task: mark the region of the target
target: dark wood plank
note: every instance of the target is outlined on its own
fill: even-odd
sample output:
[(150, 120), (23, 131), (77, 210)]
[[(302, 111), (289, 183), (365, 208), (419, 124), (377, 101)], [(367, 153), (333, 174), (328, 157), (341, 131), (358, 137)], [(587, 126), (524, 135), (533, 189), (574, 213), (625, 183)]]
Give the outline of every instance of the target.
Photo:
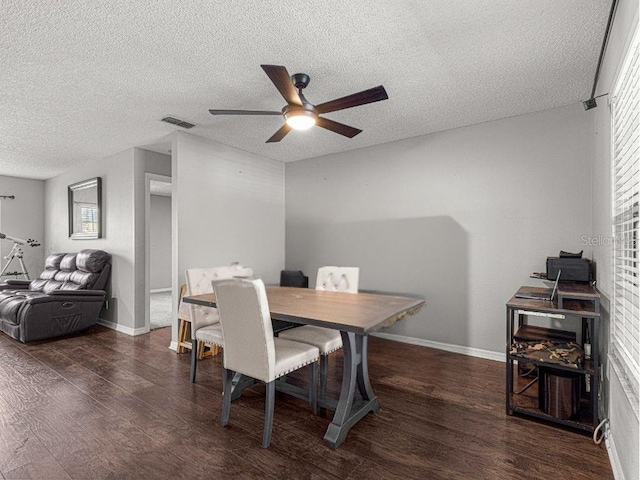
[[(352, 429), (346, 442), (333, 451), (322, 442), (333, 412), (314, 416), (305, 402), (277, 394), (272, 445), (268, 450), (260, 448), (264, 403), (264, 385), (251, 387), (232, 406), (229, 426), (219, 426), (221, 407), (221, 358), (212, 356), (199, 362), (197, 383), (188, 382), (190, 358), (168, 350), (170, 329), (161, 329), (137, 338), (99, 327), (80, 335), (25, 346), (0, 334), (0, 474), (7, 478), (283, 478), (362, 479), (366, 478), (449, 479), (465, 478), (524, 479), (563, 477), (613, 479), (605, 447), (595, 446), (587, 435), (504, 413), (504, 364), (371, 337), (369, 361), (371, 381), (381, 403), (380, 413), (368, 415)], [(338, 395), (342, 376), (342, 352), (331, 354), (329, 392)], [(305, 386), (306, 371), (291, 374), (291, 381)]]
[(33, 462), (6, 473), (3, 478), (7, 480), (49, 480), (53, 479), (60, 480), (71, 480), (71, 478), (58, 462), (50, 455)]

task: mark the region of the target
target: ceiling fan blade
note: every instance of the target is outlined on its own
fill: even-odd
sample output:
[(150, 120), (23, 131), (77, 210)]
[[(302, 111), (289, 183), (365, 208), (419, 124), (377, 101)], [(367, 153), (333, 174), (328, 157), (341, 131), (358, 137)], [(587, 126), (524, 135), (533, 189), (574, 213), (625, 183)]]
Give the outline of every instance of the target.
[(362, 130), (331, 120), (322, 117), (318, 117), (316, 124), (318, 126), (334, 132), (347, 137), (352, 138), (362, 132)]
[(326, 113), (350, 108), (366, 104), (388, 99), (388, 96), (386, 91), (382, 85), (376, 87), (350, 95), (344, 97), (320, 104), (315, 106), (316, 110), (320, 113)]
[(272, 143), (281, 141), (291, 130), (291, 127), (287, 124), (285, 123), (273, 136), (268, 139), (265, 143)]
[(261, 65), (262, 68), (271, 80), (275, 86), (287, 102), (288, 104), (297, 105), (303, 105), (294, 85), (293, 84), (290, 76), (284, 66), (270, 65)]
[(274, 111), (265, 111), (243, 110), (230, 110), (214, 109), (210, 109), (209, 112), (213, 115), (282, 115), (282, 112)]

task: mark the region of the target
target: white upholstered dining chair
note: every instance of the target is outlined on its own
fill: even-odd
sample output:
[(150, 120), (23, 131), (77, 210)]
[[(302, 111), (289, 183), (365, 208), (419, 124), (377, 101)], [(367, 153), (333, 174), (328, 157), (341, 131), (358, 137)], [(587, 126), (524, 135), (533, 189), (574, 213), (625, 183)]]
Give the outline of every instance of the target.
[[(340, 331), (316, 326), (306, 325), (284, 331), (279, 334), (279, 338), (306, 343), (318, 347), (320, 354), (320, 388), (322, 396), (326, 394), (328, 367), (328, 355), (342, 347), (342, 340)], [(347, 267), (325, 266), (318, 270), (316, 282), (316, 290), (323, 290), (337, 292), (358, 293), (359, 267)]]
[[(199, 342), (224, 348), (222, 330), (219, 320), (219, 315), (216, 308), (189, 304), (189, 312), (191, 320), (191, 339), (192, 343), (190, 381), (195, 383), (197, 362), (197, 352)], [(187, 287), (187, 295), (199, 295), (213, 292), (212, 282), (222, 280), (236, 278), (253, 278), (252, 268), (235, 265), (206, 268), (195, 268), (187, 269), (185, 274)]]
[(265, 414), (262, 447), (267, 448), (271, 442), (275, 396), (275, 382), (279, 377), (308, 365), (309, 369), (309, 395), (308, 399), (314, 413), (317, 414), (317, 363), (319, 356), (319, 349), (311, 345), (274, 337), (265, 287), (262, 280), (234, 280), (214, 282), (214, 289), (224, 337), (223, 364), (223, 376), (224, 386), (221, 425), (226, 426), (229, 420), (234, 374), (238, 373), (266, 383)]

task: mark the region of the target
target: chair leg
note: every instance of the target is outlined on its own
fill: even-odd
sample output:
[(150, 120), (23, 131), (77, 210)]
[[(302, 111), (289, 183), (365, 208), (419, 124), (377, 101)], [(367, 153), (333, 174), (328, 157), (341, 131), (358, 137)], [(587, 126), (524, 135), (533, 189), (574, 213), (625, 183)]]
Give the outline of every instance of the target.
[(190, 377), (191, 383), (195, 383), (196, 376), (197, 358), (197, 347), (198, 341), (194, 339), (192, 341), (191, 358), (191, 362)]
[(230, 411), (232, 391), (233, 384), (234, 372), (223, 367), (223, 401), (221, 423), (222, 426), (226, 426), (228, 423)]
[(273, 422), (274, 409), (275, 397), (275, 380), (270, 382), (266, 383), (265, 412), (262, 448), (268, 448), (270, 444), (272, 432)]
[(184, 335), (186, 328), (185, 324), (187, 323), (183, 320), (181, 318), (179, 322), (178, 341), (178, 345), (176, 349), (176, 353), (180, 354), (184, 352), (184, 348), (181, 343), (184, 339)]
[(320, 355), (320, 392), (322, 397), (326, 396), (327, 390), (328, 366), (328, 355)]
[(318, 415), (317, 390), (318, 362), (314, 362), (308, 365), (309, 371), (309, 402), (311, 406), (314, 415)]

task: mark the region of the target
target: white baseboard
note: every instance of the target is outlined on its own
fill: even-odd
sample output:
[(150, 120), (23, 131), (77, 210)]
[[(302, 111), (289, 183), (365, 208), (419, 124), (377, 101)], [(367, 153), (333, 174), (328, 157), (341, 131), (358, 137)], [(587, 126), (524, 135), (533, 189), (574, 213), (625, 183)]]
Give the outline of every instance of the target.
[(438, 342), (394, 334), (375, 332), (370, 335), (398, 342), (428, 347), (460, 354), (486, 359), (502, 362), (506, 362), (506, 357), (504, 353), (495, 352), (476, 348), (456, 345)]
[(614, 477), (615, 480), (625, 480), (624, 472), (623, 472), (621, 463), (617, 453), (616, 447), (612, 436), (611, 436), (607, 423), (605, 431), (605, 443), (610, 461)]
[(152, 289), (150, 291), (151, 294), (156, 293), (170, 292), (172, 291), (171, 287), (166, 288)]
[(106, 327), (131, 336), (135, 336), (145, 334), (150, 332), (149, 328), (145, 327), (136, 328), (136, 329), (117, 324), (116, 323), (101, 319), (99, 319), (98, 323)]
[(173, 341), (172, 340), (168, 348), (171, 350), (176, 351), (177, 351), (177, 347), (178, 343), (179, 342)]

